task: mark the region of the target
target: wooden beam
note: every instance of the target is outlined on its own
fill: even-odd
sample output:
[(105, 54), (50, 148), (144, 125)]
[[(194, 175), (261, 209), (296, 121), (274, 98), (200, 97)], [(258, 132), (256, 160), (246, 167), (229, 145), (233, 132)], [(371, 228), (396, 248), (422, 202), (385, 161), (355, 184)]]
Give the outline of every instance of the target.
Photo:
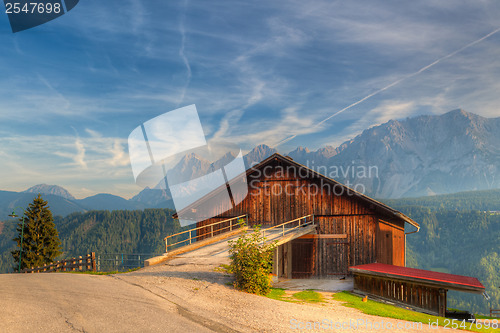
[(347, 238), (347, 234), (307, 234), (300, 237), (298, 238), (301, 239), (345, 239)]

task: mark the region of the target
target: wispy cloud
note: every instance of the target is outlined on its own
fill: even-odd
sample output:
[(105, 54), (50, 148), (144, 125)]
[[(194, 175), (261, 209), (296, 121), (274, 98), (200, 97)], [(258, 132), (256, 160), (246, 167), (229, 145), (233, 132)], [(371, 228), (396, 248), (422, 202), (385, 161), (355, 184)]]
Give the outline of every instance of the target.
[[(388, 0), (367, 0), (344, 2), (323, 0), (272, 2), (260, 0), (240, 1), (181, 2), (127, 0), (123, 3), (110, 1), (82, 3), (68, 14), (38, 29), (14, 36), (4, 34), (0, 46), (0, 121), (0, 154), (14, 157), (1, 163), (0, 168), (11, 186), (31, 185), (41, 179), (81, 189), (81, 193), (106, 188), (117, 193), (130, 191), (129, 181), (133, 182), (126, 151), (126, 139), (131, 130), (151, 118), (184, 105), (196, 104), (209, 140), (228, 141), (248, 150), (260, 143), (275, 144), (287, 137), (291, 140), (282, 144), (280, 149), (301, 145), (313, 148), (341, 141), (357, 134), (365, 128), (387, 120), (426, 113), (442, 113), (458, 107), (486, 116), (498, 116), (500, 34), (486, 35), (500, 27), (500, 6), (498, 2), (469, 0), (404, 2)], [(81, 135), (75, 136), (72, 127)]]
[(188, 0), (184, 0), (182, 7), (183, 12), (181, 14), (179, 22), (179, 30), (181, 37), (181, 45), (179, 50), (179, 54), (186, 68), (186, 77), (184, 86), (182, 88), (179, 100), (176, 106), (179, 106), (184, 100), (185, 95), (191, 81), (192, 73), (191, 67), (185, 51), (186, 47), (186, 28), (185, 30), (186, 13), (188, 4)]
[[(1, 173), (12, 175), (9, 179), (4, 179), (4, 189), (22, 190), (37, 183), (52, 183), (72, 187), (75, 195), (80, 196), (79, 190), (73, 183), (87, 183), (86, 188), (92, 188), (94, 193), (102, 192), (128, 196), (136, 193), (123, 193), (111, 183), (122, 184), (135, 184), (130, 169), (128, 154), (126, 150), (126, 139), (97, 136), (85, 137), (63, 136), (15, 136), (9, 135), (0, 137), (0, 144), (2, 148), (2, 153), (10, 157), (0, 165)], [(129, 189), (135, 189), (131, 185)], [(141, 189), (135, 188), (136, 192)]]

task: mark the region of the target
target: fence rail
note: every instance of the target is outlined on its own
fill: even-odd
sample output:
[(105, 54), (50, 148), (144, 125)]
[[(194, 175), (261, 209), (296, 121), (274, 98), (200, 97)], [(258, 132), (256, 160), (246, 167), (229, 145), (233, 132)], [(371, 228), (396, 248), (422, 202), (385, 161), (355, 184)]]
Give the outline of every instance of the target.
[[(281, 231), (281, 235), (283, 236), (288, 232), (292, 231), (298, 228), (303, 227), (307, 225), (314, 225), (315, 223), (313, 214), (303, 216), (299, 218), (295, 219), (264, 229), (261, 230), (263, 237), (265, 237), (266, 231), (268, 232), (272, 230), (276, 230), (280, 228), (282, 229)], [(296, 224), (295, 227), (291, 225)]]
[[(223, 230), (230, 229), (227, 231), (231, 231), (240, 227), (240, 223), (234, 223), (233, 221), (245, 218), (245, 223), (249, 222), (248, 221), (248, 217), (246, 214), (235, 217), (230, 218), (207, 225), (202, 226), (194, 228), (168, 236), (164, 238), (165, 242), (165, 252), (168, 252), (168, 248), (185, 242), (188, 244), (192, 244), (192, 242), (197, 240), (198, 238), (210, 235), (210, 237), (214, 237), (214, 232), (219, 233)], [(186, 239), (170, 244), (168, 243), (169, 239), (179, 236), (186, 236), (188, 234)], [(195, 235), (193, 238), (192, 232), (200, 229), (204, 229), (206, 228), (210, 228), (210, 231), (200, 235)], [(228, 223), (228, 225), (224, 227), (220, 227), (223, 223)], [(220, 226), (217, 228), (214, 229), (215, 226)]]
[(500, 309), (494, 309), (490, 308), (490, 317), (500, 317)]
[(31, 273), (54, 272), (77, 271), (96, 271), (96, 266), (95, 253), (93, 252), (84, 257), (80, 256), (76, 258), (67, 259), (55, 262), (44, 266), (27, 268), (23, 269), (20, 273)]
[(161, 253), (98, 253), (96, 259), (97, 271), (101, 272), (120, 271), (125, 271), (136, 268), (144, 266), (144, 260), (157, 256), (161, 255)]

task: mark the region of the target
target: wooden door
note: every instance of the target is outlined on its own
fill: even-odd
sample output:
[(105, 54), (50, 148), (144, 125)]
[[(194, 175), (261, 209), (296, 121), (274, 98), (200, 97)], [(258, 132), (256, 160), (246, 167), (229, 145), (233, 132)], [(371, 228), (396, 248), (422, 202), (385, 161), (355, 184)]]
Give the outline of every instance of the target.
[(349, 264), (349, 242), (346, 240), (326, 240), (326, 258), (323, 258), (324, 262), (325, 274), (326, 276), (337, 275), (342, 275), (344, 276), (349, 274), (348, 270)]
[(292, 241), (292, 278), (307, 278), (311, 277), (314, 273), (315, 253), (315, 243), (313, 239), (297, 239)]
[(387, 264), (393, 264), (392, 251), (392, 228), (387, 224), (380, 220), (377, 227), (377, 237), (376, 241), (377, 253), (377, 262)]

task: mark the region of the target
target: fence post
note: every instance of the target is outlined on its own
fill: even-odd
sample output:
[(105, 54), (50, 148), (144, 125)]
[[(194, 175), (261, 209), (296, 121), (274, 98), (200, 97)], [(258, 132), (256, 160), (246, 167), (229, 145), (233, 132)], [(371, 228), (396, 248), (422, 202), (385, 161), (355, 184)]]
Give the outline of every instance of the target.
[(213, 225), (211, 225), (211, 237), (213, 237)]
[(168, 253), (168, 238), (166, 238), (165, 241), (165, 253)]
[(232, 231), (232, 221), (234, 220), (230, 220), (230, 231)]
[(191, 231), (193, 230), (189, 230), (189, 242), (190, 246), (192, 242)]

